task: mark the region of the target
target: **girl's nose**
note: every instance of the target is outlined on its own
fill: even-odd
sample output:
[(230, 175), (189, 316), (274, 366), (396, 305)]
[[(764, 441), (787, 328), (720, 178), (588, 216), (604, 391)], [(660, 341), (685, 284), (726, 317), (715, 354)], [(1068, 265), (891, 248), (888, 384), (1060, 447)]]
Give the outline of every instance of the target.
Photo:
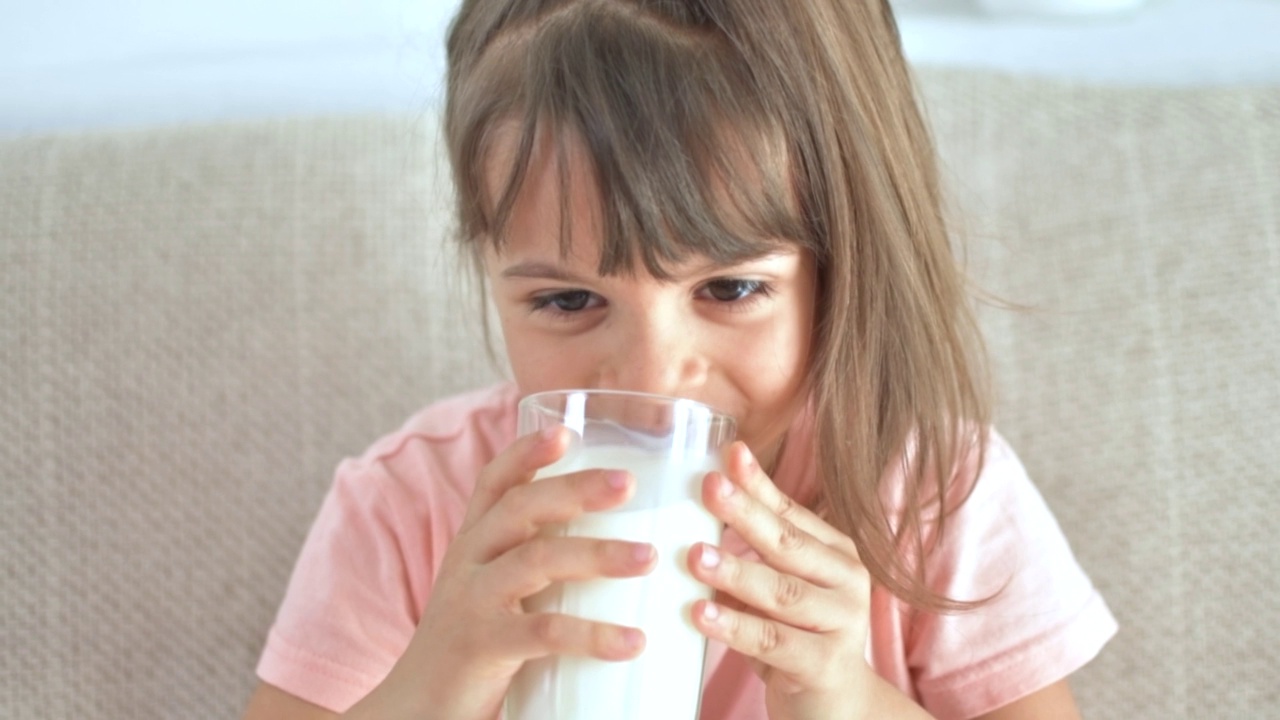
[(610, 340), (613, 346), (608, 353), (608, 359), (600, 374), (598, 386), (603, 388), (681, 397), (697, 397), (701, 388), (706, 384), (709, 368), (708, 353), (700, 345), (697, 330), (683, 323), (651, 317), (627, 327), (622, 327)]

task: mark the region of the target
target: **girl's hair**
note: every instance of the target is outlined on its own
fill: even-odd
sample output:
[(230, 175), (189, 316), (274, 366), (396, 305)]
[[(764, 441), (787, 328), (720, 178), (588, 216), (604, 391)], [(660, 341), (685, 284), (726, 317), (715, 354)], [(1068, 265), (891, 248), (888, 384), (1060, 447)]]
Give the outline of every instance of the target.
[[(853, 539), (872, 578), (906, 602), (930, 610), (953, 610), (973, 604), (932, 591), (924, 578), (924, 556), (967, 489), (953, 487), (958, 468), (979, 469), (989, 413), (981, 344), (944, 221), (934, 150), (915, 98), (888, 2), (871, 0), (466, 0), (450, 31), (445, 130), (455, 177), (460, 238), (476, 253), (505, 242), (503, 229), (535, 149), (550, 139), (558, 158), (563, 199), (570, 147), (583, 147), (603, 200), (602, 274), (635, 272), (638, 261), (655, 277), (666, 277), (668, 266), (694, 254), (723, 262), (742, 261), (790, 242), (814, 254), (818, 270), (817, 312), (809, 379), (824, 514)], [(517, 139), (507, 181), (495, 192), (486, 170), (499, 131)], [(885, 491), (881, 477), (895, 469), (906, 472), (906, 487)]]

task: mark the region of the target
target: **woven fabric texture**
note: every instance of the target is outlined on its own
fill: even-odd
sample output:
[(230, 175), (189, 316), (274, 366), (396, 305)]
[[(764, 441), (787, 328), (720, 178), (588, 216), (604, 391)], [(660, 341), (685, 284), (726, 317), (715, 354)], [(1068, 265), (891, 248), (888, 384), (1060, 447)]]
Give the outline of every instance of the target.
[(433, 127), (400, 120), (347, 119), (27, 140), (0, 145), (0, 282), (4, 295), (0, 340), (0, 468), (4, 484), (0, 546), (3, 556), (0, 718), (237, 718), (253, 682), (253, 667), (302, 540), (340, 457), (358, 452), (435, 396), (476, 386), (492, 378), (472, 307), (450, 262), (447, 181)]
[[(336, 465), (432, 399), (498, 377), (484, 350), (477, 297), (450, 248), (448, 176), (434, 123), (420, 118), (314, 119), (0, 141), (0, 367), (0, 718), (209, 718), (238, 716), (254, 682), (253, 667), (300, 544)], [(1280, 514), (1280, 222), (1280, 90), (1116, 90), (953, 72), (925, 72), (922, 84), (974, 277), (985, 291), (1027, 309), (982, 311), (1000, 396), (998, 424), (1015, 444), (1123, 625), (1119, 636), (1075, 684), (1088, 716), (1099, 718), (1267, 717), (1280, 700), (1272, 669), (1278, 664), (1272, 519)]]
[(972, 270), (979, 287), (1019, 311), (986, 306), (982, 315), (999, 395), (997, 420), (1049, 500), (1082, 562), (1117, 614), (1122, 629), (1112, 645), (1078, 677), (1076, 690), (1088, 718), (1275, 718), (1280, 692), (1273, 670), (1280, 662), (1275, 518), (1280, 516), (1280, 179), (1280, 89), (1147, 91), (1088, 88), (950, 73), (928, 78), (928, 104)]

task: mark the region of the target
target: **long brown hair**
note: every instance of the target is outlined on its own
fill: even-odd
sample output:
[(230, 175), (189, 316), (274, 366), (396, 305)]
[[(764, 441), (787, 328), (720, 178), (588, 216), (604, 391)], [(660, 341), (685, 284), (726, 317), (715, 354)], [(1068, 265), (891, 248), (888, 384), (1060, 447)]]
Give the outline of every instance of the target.
[[(927, 610), (957, 609), (971, 603), (933, 593), (925, 579), (923, 557), (959, 497), (952, 481), (960, 467), (979, 468), (989, 412), (981, 345), (943, 215), (934, 150), (915, 97), (888, 2), (858, 0), (466, 0), (451, 28), (445, 129), (456, 185), (460, 238), (479, 255), (485, 242), (503, 243), (503, 228), (541, 133), (552, 133), (562, 160), (569, 137), (585, 146), (605, 204), (601, 274), (630, 272), (638, 259), (649, 273), (662, 278), (667, 265), (693, 254), (727, 262), (766, 252), (782, 238), (813, 252), (818, 270), (817, 312), (809, 379), (824, 512), (854, 540), (873, 579), (904, 600)], [(507, 185), (493, 196), (484, 171), (496, 132), (503, 125), (518, 127), (520, 140)], [(905, 470), (907, 483), (886, 494), (881, 478)]]

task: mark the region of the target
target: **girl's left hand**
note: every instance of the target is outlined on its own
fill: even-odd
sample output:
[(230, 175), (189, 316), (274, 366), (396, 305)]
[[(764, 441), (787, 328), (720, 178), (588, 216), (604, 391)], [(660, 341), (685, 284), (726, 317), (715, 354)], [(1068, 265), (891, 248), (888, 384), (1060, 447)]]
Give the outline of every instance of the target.
[(740, 558), (707, 545), (697, 545), (689, 554), (689, 567), (696, 578), (741, 603), (739, 608), (720, 602), (698, 601), (692, 610), (699, 631), (750, 658), (755, 670), (765, 682), (767, 713), (772, 720), (815, 720), (828, 717), (861, 718), (877, 704), (872, 697), (884, 688), (865, 658), (868, 634), (871, 580), (852, 540), (782, 493), (760, 467), (744, 443), (738, 442), (726, 454), (726, 474), (710, 473), (703, 483), (703, 502), (709, 510), (737, 532), (761, 557), (762, 563)]

